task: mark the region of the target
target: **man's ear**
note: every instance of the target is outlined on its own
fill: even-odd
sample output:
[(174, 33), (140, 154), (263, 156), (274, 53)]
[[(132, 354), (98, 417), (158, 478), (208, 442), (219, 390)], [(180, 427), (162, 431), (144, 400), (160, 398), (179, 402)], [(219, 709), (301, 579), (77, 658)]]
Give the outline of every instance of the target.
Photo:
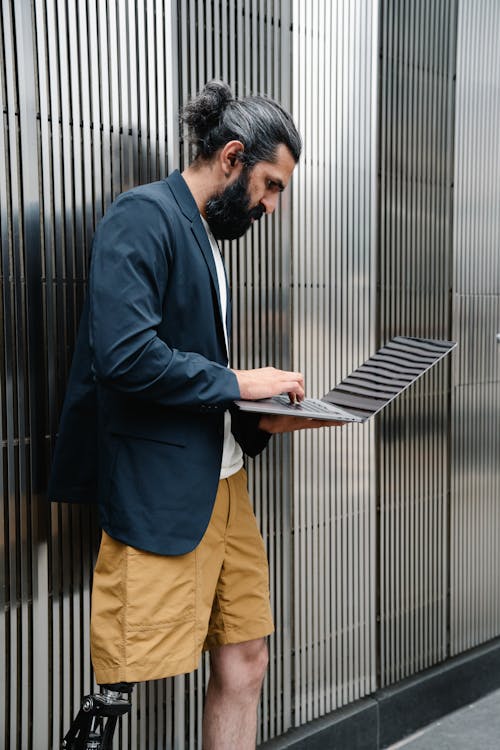
[(242, 142), (237, 140), (227, 142), (220, 152), (219, 157), (221, 166), (225, 176), (227, 177), (238, 176), (243, 168), (242, 157), (244, 150), (244, 146)]

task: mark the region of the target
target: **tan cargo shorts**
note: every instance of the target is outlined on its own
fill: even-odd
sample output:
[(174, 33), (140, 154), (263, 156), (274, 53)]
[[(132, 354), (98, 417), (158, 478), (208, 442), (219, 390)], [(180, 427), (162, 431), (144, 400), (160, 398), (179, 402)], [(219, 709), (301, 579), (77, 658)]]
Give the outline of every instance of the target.
[(178, 556), (164, 556), (142, 551), (116, 541), (104, 532), (94, 575), (92, 598), (91, 633), (92, 660), (98, 684), (145, 681), (190, 672), (198, 666), (202, 650), (257, 639), (272, 633), (274, 628), (269, 599), (269, 576), (266, 552), (248, 496), (246, 472), (242, 469), (234, 475), (220, 481), (211, 519), (202, 540), (192, 552)]

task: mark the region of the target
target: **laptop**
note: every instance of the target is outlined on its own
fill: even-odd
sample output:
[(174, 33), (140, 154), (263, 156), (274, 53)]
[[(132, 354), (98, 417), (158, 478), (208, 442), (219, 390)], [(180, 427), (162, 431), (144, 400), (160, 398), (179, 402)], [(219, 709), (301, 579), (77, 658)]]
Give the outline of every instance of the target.
[(401, 336), (393, 338), (365, 362), (320, 399), (308, 398), (299, 403), (291, 403), (288, 394), (255, 401), (239, 400), (234, 403), (243, 411), (349, 422), (365, 422), (383, 409), (426, 372), (456, 347), (456, 342)]

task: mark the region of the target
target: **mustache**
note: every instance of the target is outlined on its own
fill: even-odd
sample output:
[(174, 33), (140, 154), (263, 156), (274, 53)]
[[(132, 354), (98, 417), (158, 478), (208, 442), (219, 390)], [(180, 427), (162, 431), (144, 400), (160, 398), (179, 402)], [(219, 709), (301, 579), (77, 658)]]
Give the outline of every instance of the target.
[(260, 220), (264, 214), (265, 212), (265, 208), (261, 205), (260, 204), (249, 210), (248, 215), (250, 219), (254, 219), (256, 221)]

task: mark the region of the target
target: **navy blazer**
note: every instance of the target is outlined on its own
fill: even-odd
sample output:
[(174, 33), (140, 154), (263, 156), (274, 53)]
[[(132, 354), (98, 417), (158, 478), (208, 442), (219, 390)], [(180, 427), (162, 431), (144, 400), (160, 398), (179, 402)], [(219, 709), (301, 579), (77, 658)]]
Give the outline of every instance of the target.
[[(93, 245), (88, 301), (84, 308), (58, 436), (49, 487), (49, 498), (64, 501), (98, 501), (102, 527), (114, 538), (138, 548), (161, 554), (181, 554), (191, 551), (200, 541), (210, 519), (219, 479), (223, 443), (224, 413), (239, 396), (238, 380), (228, 368), (216, 270), (212, 250), (195, 201), (179, 171), (165, 180), (135, 188), (118, 197), (98, 226)], [(233, 433), (245, 452), (254, 456), (264, 448), (270, 436), (257, 428), (257, 418), (232, 410)]]

